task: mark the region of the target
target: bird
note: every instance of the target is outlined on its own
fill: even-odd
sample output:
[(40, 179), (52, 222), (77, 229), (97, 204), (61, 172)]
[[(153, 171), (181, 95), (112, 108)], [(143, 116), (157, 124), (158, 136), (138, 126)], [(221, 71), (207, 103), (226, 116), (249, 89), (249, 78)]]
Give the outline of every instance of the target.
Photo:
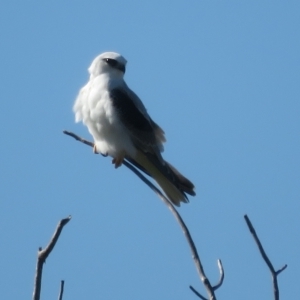
[(93, 152), (112, 157), (112, 162), (116, 168), (120, 167), (125, 159), (126, 160), (140, 170), (154, 179), (167, 197), (174, 205), (179, 206), (181, 202), (185, 203), (189, 202), (186, 194), (195, 196), (194, 184), (180, 173), (177, 169), (163, 158), (162, 154), (166, 140), (164, 131), (149, 115), (144, 105), (138, 96), (129, 88), (124, 80), (124, 76), (126, 69), (127, 60), (120, 54), (115, 52), (104, 52), (95, 58), (88, 69), (89, 75), (89, 80), (86, 85), (81, 88), (73, 106), (73, 111), (75, 115), (75, 122), (82, 122), (88, 129), (94, 140), (94, 145)]

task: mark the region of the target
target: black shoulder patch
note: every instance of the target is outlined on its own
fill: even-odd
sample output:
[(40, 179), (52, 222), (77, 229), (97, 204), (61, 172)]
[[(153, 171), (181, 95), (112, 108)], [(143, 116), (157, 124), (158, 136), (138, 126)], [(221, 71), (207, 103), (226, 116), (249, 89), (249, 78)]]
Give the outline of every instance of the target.
[(130, 129), (134, 129), (140, 131), (148, 132), (153, 132), (153, 128), (151, 124), (139, 110), (134, 103), (126, 93), (121, 90), (117, 89), (113, 89), (110, 93), (110, 95), (113, 105), (118, 112), (120, 118), (124, 125)]

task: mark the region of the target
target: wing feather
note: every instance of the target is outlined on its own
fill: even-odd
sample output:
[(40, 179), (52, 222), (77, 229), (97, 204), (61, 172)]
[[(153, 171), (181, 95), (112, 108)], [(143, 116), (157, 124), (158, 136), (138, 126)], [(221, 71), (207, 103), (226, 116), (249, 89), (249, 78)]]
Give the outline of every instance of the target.
[[(118, 88), (110, 90), (110, 97), (112, 101), (113, 105), (117, 112), (121, 121), (125, 127), (128, 131), (133, 142), (139, 149), (147, 153), (155, 154), (160, 160), (162, 160), (160, 152), (163, 151), (163, 147), (162, 143), (165, 141), (164, 134), (163, 130), (153, 121), (147, 113), (145, 108), (139, 98), (136, 97), (134, 101), (132, 97), (130, 97), (126, 91)], [(139, 100), (139, 105), (137, 105), (137, 100)]]

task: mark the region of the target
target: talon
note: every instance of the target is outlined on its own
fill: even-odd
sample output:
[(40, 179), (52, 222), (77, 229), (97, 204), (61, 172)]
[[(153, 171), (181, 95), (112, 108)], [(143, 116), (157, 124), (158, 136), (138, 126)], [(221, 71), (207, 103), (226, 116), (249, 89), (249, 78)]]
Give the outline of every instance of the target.
[(98, 152), (95, 144), (93, 147), (93, 153), (95, 154), (99, 154), (99, 152)]
[(118, 157), (120, 158), (113, 158), (112, 163), (113, 164), (115, 165), (115, 168), (117, 168), (121, 166), (123, 162), (124, 157), (123, 159), (123, 157)]

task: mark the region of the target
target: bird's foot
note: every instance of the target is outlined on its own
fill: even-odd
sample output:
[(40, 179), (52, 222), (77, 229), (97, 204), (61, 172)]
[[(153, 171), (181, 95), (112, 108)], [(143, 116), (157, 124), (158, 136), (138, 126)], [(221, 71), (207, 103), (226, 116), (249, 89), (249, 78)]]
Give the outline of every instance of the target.
[(95, 154), (99, 154), (99, 152), (98, 152), (95, 144), (93, 147), (93, 153)]
[(115, 165), (115, 168), (117, 168), (121, 166), (123, 162), (124, 157), (122, 156), (123, 157), (113, 158), (112, 163), (113, 164)]

